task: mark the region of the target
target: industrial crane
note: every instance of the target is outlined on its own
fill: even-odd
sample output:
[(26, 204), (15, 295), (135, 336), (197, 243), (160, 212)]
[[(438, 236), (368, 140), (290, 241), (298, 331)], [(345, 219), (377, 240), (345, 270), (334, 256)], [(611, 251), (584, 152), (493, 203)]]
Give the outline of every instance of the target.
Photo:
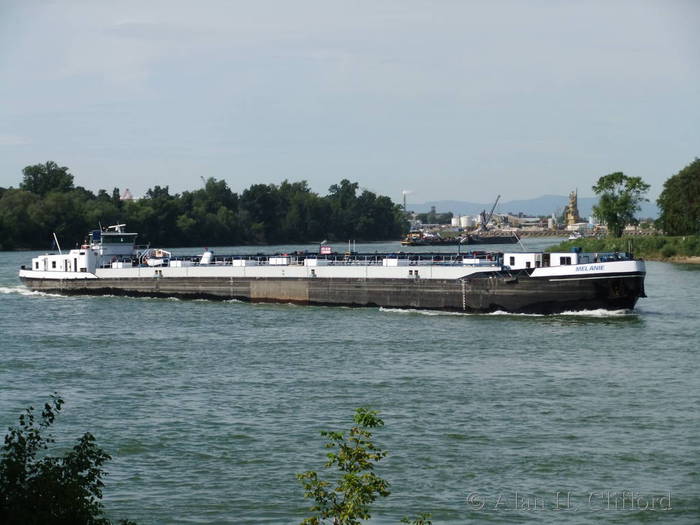
[(485, 231), (489, 222), (491, 221), (494, 211), (501, 196), (498, 195), (488, 215), (484, 209), (480, 214), (481, 220), (479, 228), (480, 230)]

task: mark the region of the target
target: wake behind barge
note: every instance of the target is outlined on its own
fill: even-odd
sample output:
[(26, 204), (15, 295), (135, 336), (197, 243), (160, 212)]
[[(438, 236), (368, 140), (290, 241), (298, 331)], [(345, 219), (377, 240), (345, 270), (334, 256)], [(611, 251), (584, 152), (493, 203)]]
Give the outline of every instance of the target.
[(221, 299), (236, 299), (241, 301), (427, 309), (483, 313), (497, 311), (546, 314), (595, 309), (632, 309), (644, 292), (645, 264), (628, 254), (612, 253), (544, 253), (538, 252), (443, 254), (400, 253), (396, 254), (318, 254), (305, 252), (292, 254), (215, 256), (209, 250), (198, 256), (176, 257), (164, 250), (138, 249), (135, 245), (136, 233), (125, 233), (123, 224), (104, 231), (93, 231), (86, 244), (67, 253), (41, 255), (32, 259), (31, 267), (20, 268), (19, 277), (29, 289), (53, 293)]

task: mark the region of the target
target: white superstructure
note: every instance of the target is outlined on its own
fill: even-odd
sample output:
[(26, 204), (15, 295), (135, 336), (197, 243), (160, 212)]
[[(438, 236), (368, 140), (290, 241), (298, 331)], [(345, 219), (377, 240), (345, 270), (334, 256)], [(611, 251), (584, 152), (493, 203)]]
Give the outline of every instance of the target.
[(478, 252), (458, 256), (423, 258), (419, 254), (371, 255), (347, 257), (339, 254), (324, 255), (312, 254), (285, 254), (265, 256), (238, 256), (216, 257), (209, 249), (197, 257), (174, 257), (169, 251), (158, 249), (138, 250), (135, 245), (136, 234), (125, 232), (123, 224), (91, 232), (87, 243), (66, 253), (40, 255), (32, 259), (31, 267), (20, 269), (20, 277), (35, 279), (58, 279), (62, 280), (120, 278), (214, 277), (239, 278), (298, 278), (425, 279), (460, 279), (477, 273), (526, 270), (534, 277), (571, 278), (589, 278), (596, 275), (606, 276), (612, 273), (645, 272), (644, 262), (632, 259), (622, 254), (565, 252), (508, 252), (501, 254)]
[(22, 267), (18, 275), (30, 289), (71, 294), (109, 294), (142, 296), (227, 299), (308, 304), (440, 309), (473, 312), (502, 311), (543, 314), (585, 309), (632, 309), (639, 297), (644, 297), (644, 262), (632, 258), (629, 254), (568, 252), (564, 253), (521, 252), (491, 253), (480, 251), (464, 253), (335, 253), (322, 250), (318, 253), (300, 252), (264, 255), (217, 255), (208, 250), (196, 256), (176, 256), (167, 250), (135, 247), (136, 234), (127, 234), (119, 224), (107, 230), (91, 232), (89, 241), (78, 249), (35, 257), (30, 268)]

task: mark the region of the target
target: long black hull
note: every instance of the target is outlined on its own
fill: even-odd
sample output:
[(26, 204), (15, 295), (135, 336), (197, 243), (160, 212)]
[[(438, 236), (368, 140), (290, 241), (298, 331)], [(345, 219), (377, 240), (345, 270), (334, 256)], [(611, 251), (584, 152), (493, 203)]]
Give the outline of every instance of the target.
[(475, 245), (480, 244), (514, 244), (518, 242), (518, 238), (514, 235), (494, 235), (486, 236), (472, 235), (468, 235), (468, 242), (464, 243), (465, 244)]
[(429, 240), (418, 239), (414, 240), (405, 240), (400, 243), (405, 246), (446, 246), (469, 245), (494, 244), (514, 244), (518, 242), (518, 238), (512, 235), (492, 235), (488, 236), (470, 235), (463, 239), (451, 239)]
[(610, 310), (633, 309), (639, 297), (644, 297), (644, 273), (624, 274), (597, 279), (566, 278), (553, 280), (545, 277), (533, 278), (526, 271), (518, 272), (492, 272), (454, 280), (426, 279), (366, 279), (344, 278), (325, 279), (307, 278), (236, 278), (222, 277), (110, 278), (71, 280), (21, 278), (25, 285), (33, 290), (64, 294), (110, 295), (217, 299), (222, 300), (233, 299), (256, 302), (273, 302), (321, 305), (364, 306), (457, 311), (477, 313), (500, 311), (517, 313), (553, 314), (568, 311), (604, 309)]
[(464, 243), (460, 243), (458, 239), (448, 239), (444, 240), (405, 240), (400, 242), (404, 246), (456, 246), (460, 244), (466, 244)]

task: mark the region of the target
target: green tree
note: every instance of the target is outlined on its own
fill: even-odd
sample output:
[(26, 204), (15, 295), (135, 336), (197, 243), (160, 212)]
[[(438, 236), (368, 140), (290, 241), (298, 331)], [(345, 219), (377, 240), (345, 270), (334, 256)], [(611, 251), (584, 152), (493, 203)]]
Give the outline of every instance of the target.
[[(347, 434), (343, 432), (324, 431), (320, 434), (328, 439), (325, 448), (334, 450), (326, 454), (328, 460), (324, 466), (327, 470), (335, 467), (336, 473), (327, 481), (321, 479), (315, 470), (296, 475), (304, 487), (304, 496), (314, 502), (310, 510), (314, 513), (311, 517), (304, 519), (300, 525), (321, 525), (329, 518), (333, 525), (359, 525), (361, 520), (370, 519), (370, 505), (380, 496), (385, 497), (390, 495), (389, 482), (378, 476), (374, 471), (374, 466), (387, 455), (387, 451), (381, 449), (373, 442), (371, 429), (385, 425), (377, 412), (363, 407), (356, 409), (353, 419), (355, 424)], [(412, 520), (407, 517), (401, 518), (401, 523), (413, 525), (431, 525), (430, 515), (423, 513)]]
[(349, 240), (356, 237), (356, 233), (358, 213), (357, 208), (357, 192), (359, 185), (358, 183), (351, 183), (348, 179), (343, 179), (340, 183), (330, 186), (329, 190), (329, 194), (326, 198), (330, 204), (330, 211), (329, 236), (334, 240)]
[(615, 237), (621, 236), (626, 225), (636, 223), (635, 213), (640, 210), (640, 203), (649, 200), (644, 197), (650, 186), (642, 181), (641, 177), (630, 177), (621, 172), (616, 172), (599, 178), (593, 190), (599, 197), (598, 204), (593, 207), (593, 212), (597, 218), (607, 226), (609, 234)]
[(239, 243), (242, 239), (238, 210), (238, 195), (232, 192), (225, 181), (208, 178), (205, 183), (205, 187), (191, 192), (184, 192), (178, 200), (178, 206), (181, 213), (176, 220), (177, 237), (180, 245), (230, 245)]
[(121, 207), (121, 200), (120, 191), (118, 187), (114, 187), (112, 191), (111, 199), (113, 204), (117, 207)]
[(28, 166), (23, 169), (23, 180), (19, 188), (27, 191), (43, 196), (52, 191), (57, 192), (67, 192), (73, 189), (73, 175), (70, 174), (67, 167), (59, 167), (54, 161), (47, 161), (46, 163)]
[(381, 478), (373, 470), (375, 465), (388, 454), (372, 442), (372, 429), (383, 426), (383, 420), (377, 416), (378, 412), (359, 407), (354, 414), (354, 424), (347, 435), (342, 432), (324, 431), (320, 434), (328, 439), (325, 447), (334, 451), (327, 453), (328, 460), (325, 464), (325, 468), (335, 467), (339, 473), (332, 481), (323, 481), (314, 470), (296, 475), (304, 487), (305, 497), (314, 501), (312, 508), (313, 516), (302, 521), (302, 525), (321, 525), (324, 519), (333, 519), (336, 525), (360, 525), (360, 520), (370, 518), (370, 505), (380, 496), (385, 497), (389, 495), (389, 482)]
[(258, 243), (268, 243), (273, 242), (279, 238), (280, 224), (280, 216), (282, 212), (278, 188), (273, 184), (255, 184), (244, 190), (241, 196), (240, 203), (244, 218), (253, 236), (252, 241)]
[(38, 217), (41, 211), (41, 199), (38, 195), (22, 190), (11, 188), (4, 192), (0, 201), (0, 247), (5, 250), (9, 249), (24, 248), (39, 246), (50, 247), (49, 234), (42, 226), (41, 221)]
[(412, 525), (432, 525), (432, 521), (429, 518), (432, 516), (428, 513), (420, 513), (418, 517), (412, 520), (407, 517), (402, 518), (401, 523)]
[(125, 222), (132, 228), (139, 233), (141, 238), (153, 244), (161, 246), (176, 246), (184, 244), (176, 227), (178, 218), (182, 213), (183, 200), (180, 195), (170, 195), (168, 186), (162, 187), (157, 185), (147, 191), (145, 198), (130, 202), (123, 208), (127, 212)]
[(659, 227), (668, 235), (700, 235), (700, 159), (696, 158), (693, 162), (671, 177), (664, 184), (664, 188), (657, 202), (661, 212), (658, 222)]
[(43, 197), (41, 207), (35, 215), (40, 221), (43, 230), (48, 232), (48, 236), (55, 232), (63, 248), (69, 248), (74, 243), (79, 241), (84, 237), (87, 230), (97, 223), (87, 224), (86, 219), (86, 203), (95, 201), (84, 201), (78, 192), (73, 191), (65, 193), (51, 192)]
[(86, 432), (71, 450), (62, 456), (51, 456), (46, 451), (55, 440), (48, 432), (64, 402), (60, 397), (53, 395), (50, 402), (44, 405), (40, 421), (36, 421), (33, 407), (29, 407), (19, 418), (19, 425), (11, 428), (5, 438), (0, 459), (0, 523), (7, 525), (109, 525), (110, 521), (104, 517), (101, 503), (104, 473), (102, 467), (111, 457), (96, 445), (94, 436)]

